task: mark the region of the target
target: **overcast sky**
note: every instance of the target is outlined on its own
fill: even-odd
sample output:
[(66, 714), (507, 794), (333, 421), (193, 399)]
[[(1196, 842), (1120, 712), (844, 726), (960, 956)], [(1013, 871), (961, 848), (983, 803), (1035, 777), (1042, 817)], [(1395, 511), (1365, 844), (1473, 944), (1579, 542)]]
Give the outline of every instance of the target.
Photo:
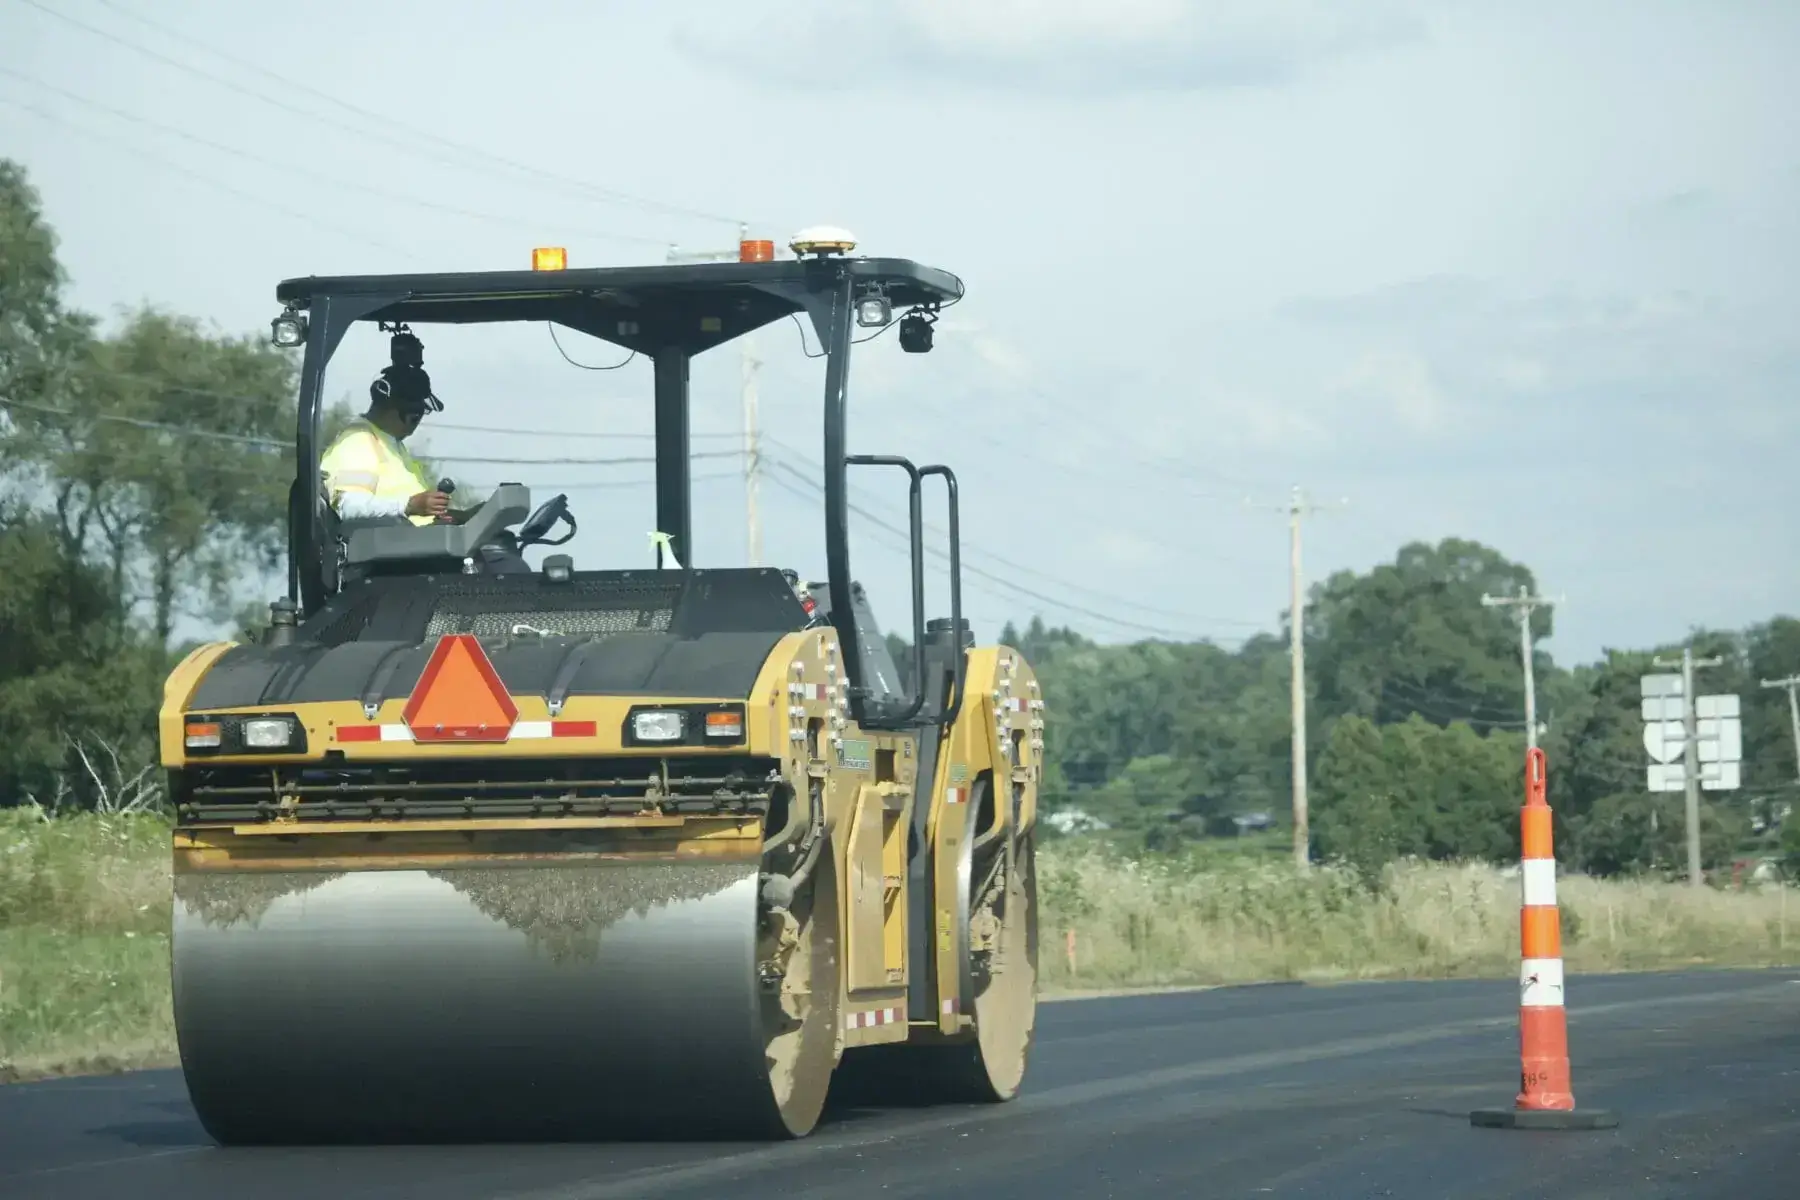
[[(868, 253), (915, 258), (959, 273), (970, 297), (944, 318), (933, 355), (903, 356), (888, 336), (859, 351), (852, 388), (852, 449), (951, 462), (963, 481), (966, 564), (1013, 584), (967, 575), (965, 601), (983, 639), (1034, 611), (1109, 641), (1156, 632), (1229, 641), (1276, 626), (1287, 597), (1287, 533), (1278, 506), (1296, 483), (1330, 507), (1305, 524), (1307, 578), (1387, 560), (1409, 538), (1473, 537), (1528, 565), (1562, 606), (1548, 649), (1562, 662), (1800, 610), (1796, 268), (1800, 268), (1799, 4), (1598, 0), (1577, 5), (1236, 0), (910, 0), (905, 4), (757, 0), (247, 4), (208, 0), (0, 0), (0, 152), (24, 161), (43, 195), (79, 305), (104, 313), (149, 300), (236, 330), (267, 329), (278, 279), (305, 274), (524, 267), (532, 245), (567, 245), (573, 265), (660, 262), (668, 245), (731, 247), (739, 219), (774, 239), (818, 221), (850, 227)], [(607, 458), (648, 454), (650, 367), (579, 371), (535, 328), (421, 331), (446, 423), (538, 433), (437, 430), (424, 445), (440, 457)], [(788, 469), (817, 480), (819, 373), (787, 321), (755, 337), (771, 472), (761, 491), (766, 559), (823, 577), (818, 502)], [(569, 491), (580, 518), (579, 565), (648, 565), (654, 502), (642, 465), (450, 463), (473, 486), (510, 478)], [(696, 367), (695, 416), (697, 484), (696, 556), (703, 566), (745, 561), (737, 353), (728, 347)], [(856, 563), (889, 627), (908, 621), (904, 561), (893, 538), (860, 523)], [(333, 360), (331, 395), (363, 398), (385, 341), (366, 333)], [(903, 524), (904, 489), (881, 473), (860, 479), (858, 503)], [(603, 367), (623, 352), (565, 332), (569, 357)]]

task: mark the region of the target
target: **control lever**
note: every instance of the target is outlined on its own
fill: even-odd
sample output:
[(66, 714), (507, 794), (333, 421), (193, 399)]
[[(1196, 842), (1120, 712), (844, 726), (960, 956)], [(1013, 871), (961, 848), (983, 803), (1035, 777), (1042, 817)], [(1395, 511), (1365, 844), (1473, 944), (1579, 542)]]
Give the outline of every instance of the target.
[[(437, 481), (436, 490), (447, 495), (453, 495), (456, 489), (454, 479), (444, 478)], [(436, 518), (436, 523), (454, 523), (453, 518), (447, 513)]]

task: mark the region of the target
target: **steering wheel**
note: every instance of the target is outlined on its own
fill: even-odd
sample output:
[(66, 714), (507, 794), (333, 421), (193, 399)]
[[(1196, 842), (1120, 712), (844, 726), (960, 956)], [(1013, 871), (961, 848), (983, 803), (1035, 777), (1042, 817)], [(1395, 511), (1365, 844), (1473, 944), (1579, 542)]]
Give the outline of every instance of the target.
[[(538, 507), (519, 530), (517, 540), (521, 549), (530, 545), (560, 546), (570, 540), (577, 532), (577, 523), (569, 511), (567, 494), (558, 494)], [(561, 520), (569, 525), (568, 532), (558, 539), (552, 540), (544, 536)]]

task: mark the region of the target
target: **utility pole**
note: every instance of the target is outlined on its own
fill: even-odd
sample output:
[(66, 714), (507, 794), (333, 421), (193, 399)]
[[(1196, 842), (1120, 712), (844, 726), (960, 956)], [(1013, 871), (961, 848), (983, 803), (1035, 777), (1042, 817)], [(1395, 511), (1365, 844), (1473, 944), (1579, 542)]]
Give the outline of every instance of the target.
[[(1701, 851), (1699, 797), (1698, 730), (1695, 695), (1694, 672), (1696, 668), (1722, 665), (1724, 658), (1694, 659), (1691, 646), (1685, 646), (1681, 657), (1684, 752), (1685, 813), (1689, 882), (1695, 888), (1703, 885)], [(1657, 655), (1652, 661), (1659, 666), (1673, 666), (1674, 662)]]
[(1796, 757), (1796, 774), (1800, 777), (1800, 701), (1795, 690), (1800, 687), (1800, 675), (1791, 675), (1783, 679), (1759, 681), (1763, 688), (1785, 688), (1789, 704), (1791, 725)]
[[(753, 335), (746, 334), (739, 339), (741, 358), (741, 402), (744, 437), (744, 472), (747, 530), (747, 559), (750, 566), (761, 566), (762, 544), (758, 497), (761, 468), (756, 386), (756, 375), (762, 361), (756, 355)], [(749, 240), (748, 224), (740, 227), (740, 245), (729, 250), (683, 252), (677, 245), (671, 244), (667, 257), (668, 263), (742, 261), (743, 243)]]
[(1290, 549), (1290, 661), (1293, 851), (1296, 867), (1304, 872), (1310, 866), (1310, 840), (1308, 820), (1306, 702), (1304, 654), (1304, 595), (1301, 542), (1301, 518), (1322, 509), (1305, 500), (1301, 489), (1295, 485), (1287, 504), (1261, 506), (1285, 513), (1289, 518)]
[(1524, 700), (1528, 748), (1537, 749), (1539, 727), (1536, 714), (1534, 671), (1534, 648), (1530, 622), (1532, 612), (1539, 607), (1549, 607), (1562, 602), (1563, 597), (1549, 598), (1529, 594), (1528, 589), (1521, 585), (1516, 596), (1492, 596), (1484, 593), (1480, 600), (1485, 607), (1514, 607), (1519, 626), (1524, 677)]

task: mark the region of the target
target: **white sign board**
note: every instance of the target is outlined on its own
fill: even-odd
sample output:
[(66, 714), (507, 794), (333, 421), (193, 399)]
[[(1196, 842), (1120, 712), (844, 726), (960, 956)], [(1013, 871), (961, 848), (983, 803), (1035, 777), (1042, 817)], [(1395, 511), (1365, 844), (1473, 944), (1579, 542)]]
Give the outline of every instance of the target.
[(1708, 790), (1738, 790), (1741, 786), (1740, 762), (1733, 761), (1705, 763), (1701, 764), (1700, 771), (1701, 788)]
[(1738, 719), (1704, 718), (1697, 722), (1698, 758), (1703, 763), (1737, 763), (1742, 761), (1742, 744), (1741, 723)]
[(1734, 694), (1720, 694), (1697, 696), (1695, 703), (1697, 716), (1702, 719), (1713, 718), (1722, 718), (1737, 719), (1741, 716), (1738, 696)]
[[(1647, 789), (1652, 792), (1674, 792), (1685, 790), (1685, 734), (1681, 675), (1649, 675), (1641, 677), (1643, 740), (1650, 762), (1646, 772)], [(1695, 740), (1700, 786), (1707, 790), (1735, 790), (1741, 788), (1742, 733), (1739, 697), (1731, 693), (1694, 697), (1696, 721)]]
[(1681, 721), (1677, 719), (1659, 721), (1644, 725), (1643, 740), (1647, 753), (1653, 762), (1659, 764), (1678, 763), (1684, 753), (1685, 731)]

